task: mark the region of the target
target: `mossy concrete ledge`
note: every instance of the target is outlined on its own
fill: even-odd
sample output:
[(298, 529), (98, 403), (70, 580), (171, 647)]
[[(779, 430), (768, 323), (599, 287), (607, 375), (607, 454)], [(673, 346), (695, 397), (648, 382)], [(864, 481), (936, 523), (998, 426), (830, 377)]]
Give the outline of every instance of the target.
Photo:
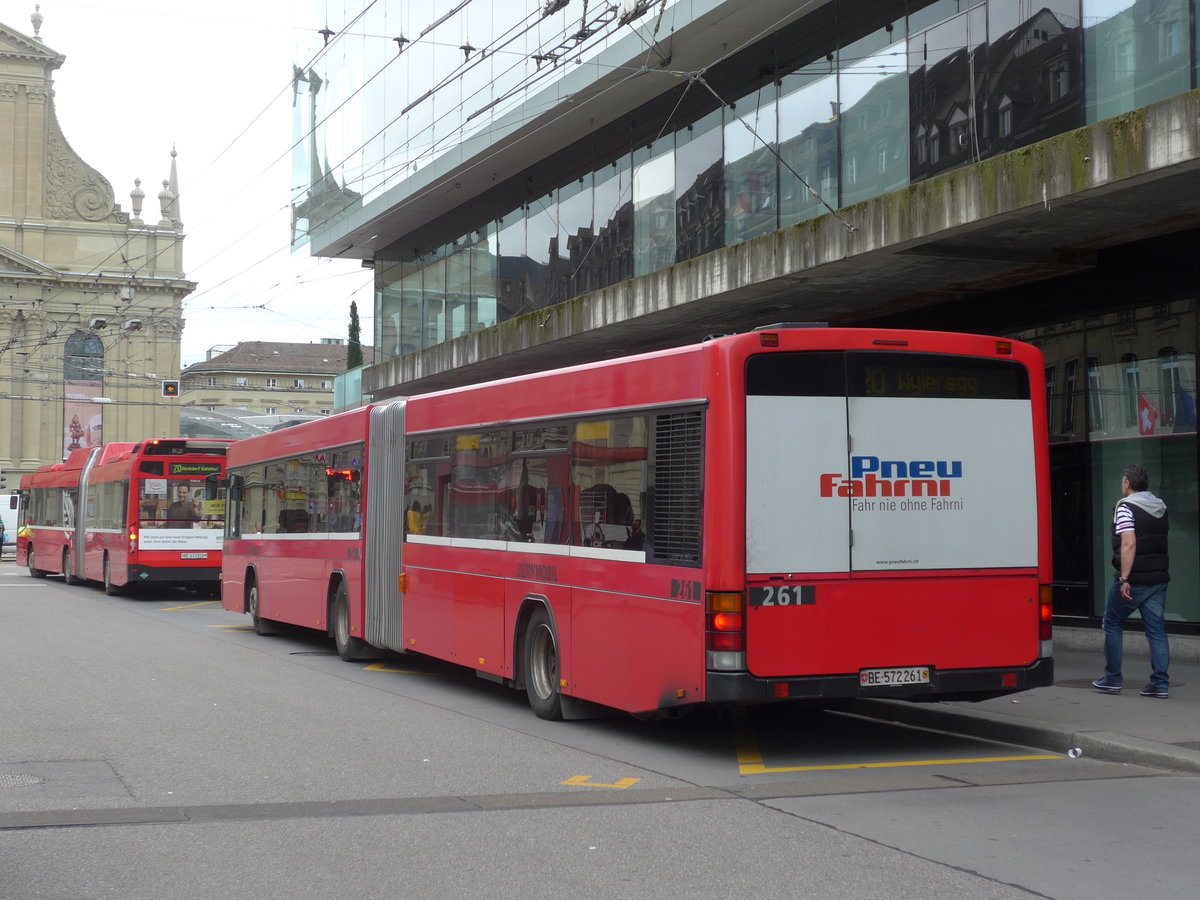
[[(888, 267), (903, 267), (922, 246), (951, 243), (1005, 220), (1137, 185), (1200, 165), (1200, 92), (1192, 91), (941, 175), (787, 228), (508, 320), (490, 328), (374, 366), (364, 373), (364, 389), (379, 398), (429, 390), (680, 343), (679, 334), (741, 329), (750, 313), (768, 315), (802, 299), (811, 286), (833, 278), (851, 284), (868, 276), (886, 280)], [(828, 298), (801, 311), (825, 313), (841, 310)], [(946, 284), (929, 283), (930, 296), (953, 285), (949, 277)]]

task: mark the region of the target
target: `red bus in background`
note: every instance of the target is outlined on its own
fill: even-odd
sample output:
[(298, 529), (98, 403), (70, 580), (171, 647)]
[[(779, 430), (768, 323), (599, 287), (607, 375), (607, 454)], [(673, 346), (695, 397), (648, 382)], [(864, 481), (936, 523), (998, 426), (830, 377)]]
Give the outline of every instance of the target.
[(828, 704), (858, 697), (982, 699), (1052, 683), (1048, 463), (1042, 357), (1031, 345), (977, 335), (779, 325), (686, 347), (411, 397), (237, 442), (229, 451), (230, 503), (222, 578), (223, 606), (250, 614), (260, 634), (282, 622), (327, 631), (344, 659), (369, 657), (379, 650), (422, 653), (475, 669), (480, 676), (524, 689), (538, 716), (579, 717), (594, 703), (636, 714), (663, 714), (700, 703), (738, 704), (793, 700)]
[(229, 440), (155, 439), (134, 443), (109, 443), (100, 447), (73, 451), (64, 463), (41, 467), (20, 480), (24, 500), (17, 558), (35, 578), (62, 573), (69, 585), (88, 580), (102, 583), (107, 594), (118, 594), (131, 585), (181, 586), (215, 593), (218, 589), (225, 521), (224, 487), (220, 487)]

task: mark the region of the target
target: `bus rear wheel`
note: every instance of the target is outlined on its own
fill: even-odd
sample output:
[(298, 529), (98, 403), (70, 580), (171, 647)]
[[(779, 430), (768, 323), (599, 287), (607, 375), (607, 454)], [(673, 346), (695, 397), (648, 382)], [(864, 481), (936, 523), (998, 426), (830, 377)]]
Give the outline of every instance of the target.
[(562, 718), (562, 699), (559, 688), (560, 684), (559, 654), (557, 647), (557, 637), (549, 613), (543, 606), (539, 606), (530, 616), (522, 646), (522, 673), (530, 706), (538, 717), (554, 721)]
[(342, 660), (351, 661), (371, 658), (371, 653), (365, 641), (351, 635), (348, 595), (345, 582), (339, 582), (333, 601), (332, 629), (337, 651)]
[(36, 567), (34, 547), (30, 545), (27, 552), (27, 566), (30, 576), (36, 578), (46, 578), (48, 574), (47, 570), (40, 569)]
[(117, 586), (112, 583), (110, 572), (110, 561), (108, 556), (106, 555), (103, 562), (103, 585), (105, 594), (109, 596), (115, 596), (119, 595), (123, 592), (123, 588)]
[(78, 578), (73, 571), (72, 559), (72, 555), (69, 550), (64, 550), (62, 562), (62, 568), (65, 584), (70, 585), (77, 585), (81, 583), (81, 579)]
[(251, 615), (254, 632), (259, 635), (272, 635), (278, 633), (272, 621), (259, 617), (259, 604), (258, 587), (256, 583), (251, 585), (247, 593), (247, 612)]

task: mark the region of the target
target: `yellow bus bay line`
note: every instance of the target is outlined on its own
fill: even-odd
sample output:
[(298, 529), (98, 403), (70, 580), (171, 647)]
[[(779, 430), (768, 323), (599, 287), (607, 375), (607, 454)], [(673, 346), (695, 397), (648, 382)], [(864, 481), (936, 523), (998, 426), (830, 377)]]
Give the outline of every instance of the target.
[(1047, 754), (967, 758), (840, 764), (776, 767), (764, 766), (762, 756), (753, 735), (743, 721), (736, 726), (735, 741), (740, 775), (796, 773), (800, 772), (913, 767), (960, 764), (972, 764), (1063, 759), (1060, 754)]

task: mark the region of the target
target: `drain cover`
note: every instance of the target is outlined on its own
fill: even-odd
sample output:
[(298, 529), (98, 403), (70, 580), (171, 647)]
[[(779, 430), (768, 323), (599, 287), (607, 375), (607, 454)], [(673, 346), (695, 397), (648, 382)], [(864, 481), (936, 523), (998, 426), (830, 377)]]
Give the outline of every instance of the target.
[(28, 786), (36, 785), (45, 783), (46, 779), (31, 775), (8, 773), (0, 773), (0, 788), (4, 788)]

